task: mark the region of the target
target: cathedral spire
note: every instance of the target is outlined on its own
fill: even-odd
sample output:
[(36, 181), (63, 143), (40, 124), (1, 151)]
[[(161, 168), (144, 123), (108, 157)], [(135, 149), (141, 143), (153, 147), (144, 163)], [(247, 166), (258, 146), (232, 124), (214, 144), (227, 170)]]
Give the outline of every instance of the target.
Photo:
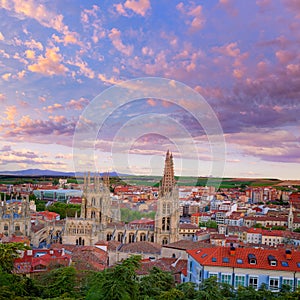
[(168, 150), (166, 154), (164, 171), (164, 175), (163, 175), (161, 188), (160, 192), (162, 196), (166, 194), (171, 192), (176, 184), (174, 174), (173, 155)]

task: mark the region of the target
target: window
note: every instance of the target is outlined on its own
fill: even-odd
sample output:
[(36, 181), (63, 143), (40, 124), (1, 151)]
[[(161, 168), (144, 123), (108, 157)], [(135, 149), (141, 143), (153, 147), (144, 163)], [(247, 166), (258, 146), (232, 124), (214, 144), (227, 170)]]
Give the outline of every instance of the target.
[(245, 276), (243, 275), (236, 275), (235, 278), (235, 287), (244, 286), (245, 286)]
[(15, 227), (15, 231), (20, 231), (20, 225), (17, 224)]
[(217, 258), (216, 257), (212, 257), (212, 262), (217, 262)]
[(4, 226), (4, 230), (7, 231), (8, 229), (8, 225), (6, 223)]
[(218, 278), (218, 274), (217, 273), (213, 273), (209, 272), (209, 279), (210, 277), (214, 277)]
[(243, 260), (242, 259), (238, 259), (236, 260), (237, 264), (243, 264)]
[(258, 279), (257, 277), (249, 276), (249, 286), (250, 286), (256, 289), (258, 288)]
[(223, 257), (222, 261), (224, 262), (222, 263), (229, 263), (229, 258), (227, 257)]
[(283, 284), (287, 285), (291, 287), (291, 292), (293, 289), (294, 280), (292, 279), (283, 279), (282, 285)]
[(288, 267), (289, 266), (288, 262), (284, 261), (281, 262), (281, 263), (283, 267)]
[(221, 281), (222, 283), (226, 283), (231, 284), (231, 274), (222, 274), (221, 277)]
[(277, 278), (270, 278), (269, 281), (269, 289), (272, 290), (278, 290), (279, 288), (279, 279)]

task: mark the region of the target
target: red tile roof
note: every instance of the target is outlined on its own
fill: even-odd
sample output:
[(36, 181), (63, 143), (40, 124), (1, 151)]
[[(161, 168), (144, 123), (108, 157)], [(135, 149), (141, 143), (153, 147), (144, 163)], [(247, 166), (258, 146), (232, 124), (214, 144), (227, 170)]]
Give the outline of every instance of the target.
[[(285, 249), (266, 249), (244, 248), (235, 248), (235, 255), (230, 255), (230, 247), (217, 247), (213, 248), (204, 248), (189, 250), (186, 252), (202, 265), (206, 266), (229, 267), (240, 268), (263, 269), (271, 270), (292, 271), (300, 272), (300, 251), (292, 251), (291, 257), (290, 261), (286, 258)], [(273, 255), (277, 261), (277, 266), (272, 266), (269, 264), (268, 257), (269, 255)], [(254, 254), (257, 260), (257, 264), (250, 264), (248, 260), (248, 254)], [(288, 262), (288, 266), (282, 266), (281, 262)], [(228, 258), (228, 262), (223, 261), (224, 258)], [(238, 259), (241, 259), (242, 263), (237, 262)]]

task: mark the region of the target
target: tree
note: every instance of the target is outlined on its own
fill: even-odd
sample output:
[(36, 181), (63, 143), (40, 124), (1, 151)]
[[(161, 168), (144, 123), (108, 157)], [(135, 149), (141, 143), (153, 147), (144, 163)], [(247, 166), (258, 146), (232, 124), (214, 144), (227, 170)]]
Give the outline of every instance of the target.
[(71, 297), (76, 295), (74, 290), (76, 281), (76, 270), (72, 267), (62, 267), (60, 268), (54, 269), (47, 273), (40, 276), (39, 281), (41, 290), (43, 290), (43, 296), (49, 298), (64, 296), (65, 297)]
[(138, 299), (139, 293), (139, 283), (137, 279), (136, 272), (140, 265), (141, 256), (131, 256), (123, 261), (122, 263), (118, 264), (111, 269), (107, 269), (100, 273), (96, 273), (92, 280), (91, 286), (88, 292), (86, 299), (91, 300), (123, 300)]
[(201, 222), (199, 223), (199, 227), (215, 228), (216, 229), (218, 228), (218, 224), (214, 221), (213, 220), (209, 220), (206, 222)]
[(4, 243), (0, 244), (0, 269), (8, 273), (12, 272), (14, 264), (14, 260), (18, 257), (19, 257), (19, 251), (28, 249), (30, 248), (26, 246), (22, 243), (11, 243), (3, 244)]
[(150, 271), (149, 275), (143, 276), (141, 279), (140, 283), (141, 295), (145, 296), (148, 295), (155, 296), (159, 296), (162, 292), (166, 292), (170, 290), (175, 286), (175, 282), (173, 277), (170, 272), (166, 272), (161, 270), (156, 267), (155, 267)]

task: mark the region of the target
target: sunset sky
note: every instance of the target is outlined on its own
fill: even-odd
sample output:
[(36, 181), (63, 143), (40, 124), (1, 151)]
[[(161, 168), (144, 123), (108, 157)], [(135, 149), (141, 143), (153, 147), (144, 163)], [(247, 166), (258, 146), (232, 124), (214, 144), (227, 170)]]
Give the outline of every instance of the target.
[[(73, 148), (75, 128), (85, 130), (77, 120), (84, 120), (94, 132), (94, 160), (98, 171), (115, 170), (125, 173), (162, 175), (164, 154), (169, 149), (173, 152), (175, 160), (175, 172), (179, 175), (186, 175), (238, 177), (263, 177), (300, 180), (300, 0), (256, 0), (251, 1), (229, 0), (190, 1), (164, 0), (88, 1), (54, 0), (50, 1), (0, 0), (1, 5), (0, 14), (0, 105), (0, 171), (34, 168), (67, 171), (74, 171)], [(94, 98), (114, 85), (142, 77), (158, 77), (170, 79), (174, 89), (176, 82), (183, 84), (202, 95), (208, 106), (191, 105), (191, 100), (184, 93), (179, 106), (163, 97), (148, 97), (121, 104), (117, 96), (108, 99)], [(205, 116), (210, 107), (222, 129), (218, 134), (224, 141), (226, 148), (226, 157), (213, 155), (206, 125), (198, 122), (192, 115), (200, 111)], [(86, 117), (89, 110), (93, 112), (92, 103), (102, 110), (112, 107), (116, 108), (110, 116), (101, 123), (103, 127), (94, 126), (101, 116), (97, 113), (92, 120)], [(224, 166), (217, 173), (213, 173), (213, 165), (224, 159)], [(129, 151), (130, 155), (124, 158), (117, 156), (125, 150)], [(129, 161), (130, 170), (120, 164), (124, 159)], [(122, 147), (116, 146), (116, 141), (128, 146)], [(82, 149), (87, 145), (82, 139)], [(93, 168), (86, 162), (86, 169)]]

